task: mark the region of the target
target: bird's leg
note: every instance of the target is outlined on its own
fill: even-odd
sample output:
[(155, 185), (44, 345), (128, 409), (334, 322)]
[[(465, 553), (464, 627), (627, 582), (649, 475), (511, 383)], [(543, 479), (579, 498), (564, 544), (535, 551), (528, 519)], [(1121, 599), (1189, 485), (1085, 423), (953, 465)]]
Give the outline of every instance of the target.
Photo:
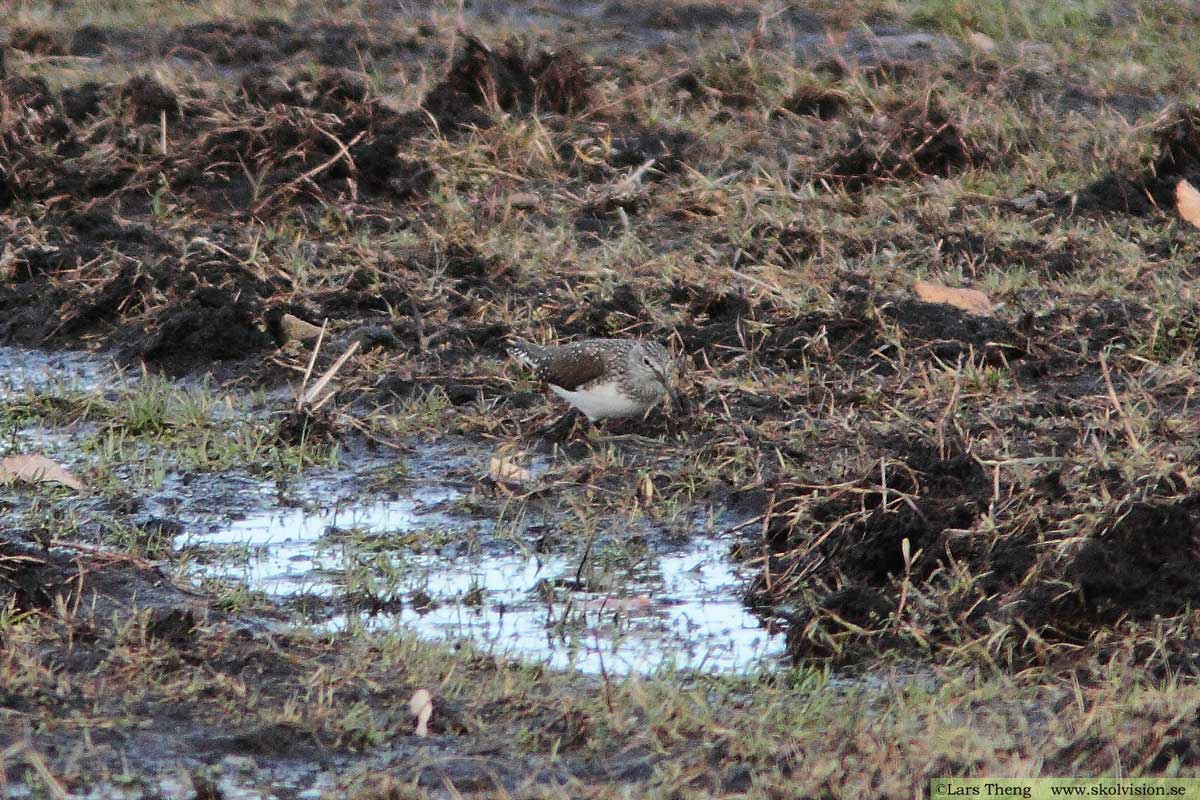
[(576, 409), (572, 408), (556, 421), (538, 431), (538, 437), (545, 439), (553, 443), (560, 443), (567, 440), (580, 421), (587, 419)]

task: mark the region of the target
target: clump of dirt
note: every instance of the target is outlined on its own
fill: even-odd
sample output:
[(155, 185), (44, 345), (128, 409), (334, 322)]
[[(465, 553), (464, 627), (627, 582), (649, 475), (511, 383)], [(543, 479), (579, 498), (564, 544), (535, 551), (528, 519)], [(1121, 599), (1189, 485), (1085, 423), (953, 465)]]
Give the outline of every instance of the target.
[(1200, 602), (1200, 573), (1194, 567), (1200, 548), (1200, 496), (1194, 495), (1178, 502), (1136, 502), (1122, 516), (1084, 542), (1071, 559), (1066, 575), (1079, 590), (1079, 594), (1063, 597), (1058, 611), (1063, 612), (1073, 606), (1096, 621), (1112, 623), (1125, 616), (1146, 620), (1156, 614), (1174, 614)]
[(66, 607), (85, 609), (97, 620), (111, 619), (114, 613), (126, 620), (129, 608), (135, 598), (141, 605), (155, 607), (158, 623), (151, 621), (152, 632), (170, 635), (193, 629), (198, 619), (197, 613), (196, 600), (180, 591), (156, 568), (138, 565), (120, 558), (101, 558), (73, 555), (63, 548), (43, 549), (7, 534), (0, 538), (0, 602), (19, 611), (45, 611), (53, 609), (60, 598), (67, 600)]
[[(798, 318), (764, 300), (752, 305), (735, 292), (695, 286), (676, 286), (669, 294), (671, 302), (687, 305), (690, 319), (674, 328), (688, 352), (704, 351), (714, 365), (727, 357), (738, 358), (750, 354), (758, 364), (794, 368), (817, 362), (833, 362), (857, 368), (870, 367), (880, 374), (891, 374), (897, 346), (904, 346), (908, 358), (936, 359), (950, 364), (970, 356), (1000, 366), (1026, 357), (1024, 337), (1010, 325), (994, 317), (976, 316), (950, 306), (901, 297), (890, 302), (871, 297), (860, 288), (849, 284), (841, 286), (842, 308), (835, 313), (814, 312)], [(879, 318), (893, 322), (905, 336), (900, 343), (889, 342), (884, 337)], [(765, 333), (747, 338), (749, 331), (767, 322)], [(802, 229), (795, 229), (796, 243), (806, 241)]]
[(171, 31), (163, 45), (163, 54), (167, 56), (201, 55), (218, 64), (252, 64), (277, 60), (300, 50), (290, 25), (278, 19), (267, 18), (252, 21), (216, 20), (185, 26)]
[(446, 78), (427, 93), (422, 104), (444, 129), (476, 123), (480, 116), (479, 107), (492, 103), (506, 111), (540, 109), (568, 115), (585, 109), (592, 103), (592, 80), (590, 67), (573, 51), (567, 50), (556, 53), (540, 51), (528, 58), (512, 40), (497, 52), (475, 37), (463, 34), (463, 49), (455, 59)]
[[(434, 174), (427, 162), (405, 156), (406, 144), (424, 125), (418, 122), (416, 129), (402, 116), (379, 101), (362, 78), (339, 70), (323, 70), (311, 85), (312, 105), (303, 105), (305, 92), (296, 82), (284, 82), (270, 75), (249, 75), (241, 84), (249, 103), (240, 122), (207, 130), (193, 145), (191, 162), (178, 171), (171, 187), (177, 191), (196, 194), (214, 208), (248, 209), (254, 213), (282, 212), (300, 202), (310, 202), (347, 193), (404, 201), (422, 195), (432, 189)], [(248, 185), (246, 170), (260, 178), (256, 188)], [(334, 115), (333, 119), (322, 119), (321, 113)]]
[(316, 447), (332, 447), (339, 439), (339, 430), (335, 415), (328, 407), (315, 410), (306, 407), (302, 407), (288, 413), (280, 422), (276, 429), (276, 437), (282, 444), (294, 446), (306, 445)]
[(114, 30), (94, 25), (84, 25), (72, 32), (69, 50), (71, 55), (93, 57), (102, 55), (118, 36)]
[(389, 196), (401, 202), (428, 195), (436, 186), (436, 176), (431, 164), (424, 160), (401, 156), (407, 137), (401, 133), (382, 133), (361, 143), (350, 151), (360, 177), (360, 186), (372, 193)]
[(320, 73), (313, 87), (315, 95), (314, 107), (336, 113), (367, 102), (371, 95), (371, 87), (364, 76), (340, 69), (327, 69)]
[(1117, 212), (1143, 216), (1159, 210), (1174, 208), (1176, 183), (1185, 179), (1193, 183), (1200, 181), (1200, 107), (1179, 104), (1160, 115), (1152, 131), (1155, 154), (1153, 160), (1135, 175), (1110, 173), (1079, 191), (1073, 207), (1078, 210), (1100, 212)]
[(461, 292), (481, 291), (494, 293), (496, 285), (511, 284), (516, 274), (512, 264), (496, 255), (485, 257), (469, 244), (451, 243), (438, 257), (448, 275), (457, 280), (456, 287)]
[(55, 98), (45, 80), (39, 77), (13, 76), (4, 80), (0, 87), (0, 98), (7, 105), (19, 112), (26, 111), (40, 111), (52, 107), (55, 103)]
[(177, 95), (149, 76), (135, 76), (122, 85), (117, 94), (120, 101), (130, 112), (135, 122), (139, 124), (159, 123), (164, 113), (170, 121), (181, 117)]
[(910, 340), (905, 346), (915, 345), (918, 351), (952, 364), (973, 354), (992, 365), (1001, 365), (1023, 358), (1025, 350), (1018, 334), (1008, 323), (994, 317), (974, 315), (948, 305), (903, 298), (881, 310), (884, 316), (896, 322)]
[[(154, 273), (176, 253), (171, 243), (139, 223), (118, 222), (109, 209), (98, 207), (87, 211), (46, 215), (46, 238), (26, 244), (15, 238), (12, 244), (14, 257), (10, 284), (0, 283), (0, 331), (5, 336), (24, 343), (44, 345), (68, 339), (90, 330), (96, 324), (117, 319), (121, 314), (135, 314), (144, 308), (146, 293), (154, 290)], [(86, 264), (87, 284), (81, 287), (75, 275)], [(124, 252), (129, 258), (112, 258), (115, 249)]]
[[(970, 529), (987, 509), (992, 490), (992, 481), (972, 455), (960, 452), (943, 454), (923, 443), (909, 442), (883, 473), (877, 472), (858, 481), (854, 492), (840, 492), (814, 506), (807, 516), (796, 511), (812, 491), (781, 486), (770, 504), (766, 527), (775, 578), (758, 578), (748, 594), (752, 605), (769, 608), (779, 605), (781, 588), (790, 584), (778, 574), (803, 574), (806, 594), (813, 600), (786, 614), (793, 629), (788, 641), (793, 653), (802, 657), (830, 657), (825, 637), (847, 621), (874, 634), (884, 634), (896, 605), (893, 586), (900, 579), (920, 585), (967, 548), (956, 532)], [(789, 606), (797, 599), (786, 591)], [(811, 528), (821, 531), (815, 540)]]
[[(1085, 492), (1102, 482), (1114, 496), (1131, 495), (1081, 540), (1071, 527), (1061, 529), (1052, 521), (1070, 493), (1058, 471), (1043, 473), (1014, 493), (969, 453), (946, 451), (921, 443), (906, 443), (885, 466), (820, 500), (807, 485), (778, 484), (761, 504), (766, 510), (764, 546), (771, 576), (758, 579), (748, 595), (752, 605), (788, 621), (790, 651), (798, 657), (849, 660), (873, 648), (927, 648), (931, 641), (989, 635), (1004, 626), (1037, 632), (1008, 654), (1017, 660), (1036, 659), (1046, 643), (1086, 641), (1100, 627), (1179, 614), (1200, 602), (1200, 575), (1192, 568), (1200, 548), (1200, 495), (1188, 492), (1184, 479), (1168, 475), (1134, 498), (1135, 488), (1119, 475), (1082, 478)], [(981, 522), (986, 514), (998, 514), (995, 497), (1021, 497), (999, 535)], [(943, 604), (937, 610), (923, 601), (921, 610), (906, 612), (901, 598), (914, 591)], [(904, 633), (911, 614), (918, 637)]]
[[(902, 545), (907, 538), (912, 554), (920, 553), (908, 567), (910, 577), (915, 581), (927, 577), (945, 558), (944, 548), (939, 541), (948, 529), (969, 529), (984, 510), (992, 489), (990, 479), (972, 456), (961, 453), (944, 457), (928, 446), (915, 443), (904, 456), (902, 467), (893, 470), (884, 489), (878, 486), (874, 475), (870, 480), (872, 491), (862, 496), (826, 501), (813, 512), (814, 520), (827, 524), (865, 510), (869, 513), (848, 523), (845, 536), (830, 546), (832, 550), (845, 550), (838, 560), (847, 575), (868, 585), (882, 586), (907, 570)], [(909, 502), (888, 491), (916, 496)]]
[(823, 120), (831, 120), (843, 114), (850, 106), (849, 98), (844, 93), (823, 87), (811, 85), (801, 85), (784, 100), (780, 107), (793, 114), (815, 116)]
[[(735, 290), (677, 285), (670, 293), (671, 302), (686, 306), (689, 321), (677, 325), (675, 330), (686, 352), (704, 352), (710, 363), (717, 364), (749, 355), (760, 365), (793, 368), (817, 361), (832, 361), (865, 365), (869, 361), (878, 369), (887, 371), (886, 365), (877, 360), (880, 353), (879, 327), (877, 322), (849, 307), (838, 313), (815, 312), (796, 318), (764, 301), (753, 304)], [(765, 335), (747, 338), (748, 332), (762, 322), (770, 322)]]
[(107, 97), (109, 93), (106, 88), (95, 82), (89, 81), (79, 86), (64, 89), (61, 96), (62, 107), (65, 115), (75, 123), (82, 122), (85, 118), (100, 113), (102, 103)]
[(928, 75), (930, 68), (929, 64), (911, 60), (901, 59), (883, 59), (879, 62), (861, 67), (859, 74), (863, 80), (875, 87), (880, 87), (892, 84), (901, 84)]
[(1024, 239), (1013, 241), (999, 241), (993, 237), (966, 228), (938, 233), (941, 253), (951, 265), (973, 275), (986, 265), (994, 265), (1004, 268), (1021, 268), (1053, 280), (1071, 276), (1080, 268), (1094, 263), (1094, 249), (1084, 237), (1070, 235), (1060, 238)]
[(620, 283), (609, 292), (594, 290), (582, 297), (577, 307), (566, 307), (559, 310), (556, 322), (556, 329), (581, 337), (608, 337), (623, 329), (628, 329), (630, 323), (638, 318), (647, 305), (642, 291), (627, 283)]
[(265, 107), (276, 105), (302, 105), (304, 101), (303, 94), (293, 82), (287, 80), (275, 71), (267, 69), (254, 69), (243, 76), (240, 86), (248, 101), (253, 104)]
[(212, 287), (197, 289), (187, 300), (170, 307), (157, 316), (156, 328), (138, 347), (138, 356), (157, 365), (170, 374), (183, 374), (216, 361), (245, 358), (272, 346), (271, 336), (258, 326), (260, 311), (244, 299), (226, 291)]
[(785, 225), (760, 224), (753, 227), (747, 232), (748, 243), (743, 247), (747, 257), (758, 263), (775, 263), (790, 267), (796, 267), (821, 252), (822, 240), (821, 233), (799, 222), (791, 222)]
[[(1200, 544), (1200, 496), (1186, 493), (1182, 498), (1153, 496), (1123, 504), (1087, 538), (1068, 547), (1041, 549), (1031, 575), (1023, 576), (1020, 588), (1010, 595), (1009, 614), (1036, 630), (1046, 640), (1086, 641), (1095, 629), (1129, 620), (1141, 621), (1180, 614), (1200, 602), (1200, 577), (1194, 567)], [(1184, 655), (1183, 660), (1193, 662), (1192, 655)]]
[[(687, 132), (669, 128), (649, 127), (633, 118), (600, 125), (597, 134), (608, 146), (586, 158), (576, 148), (577, 140), (564, 137), (556, 151), (574, 176), (587, 183), (603, 184), (619, 181), (625, 175), (650, 163), (650, 167), (642, 173), (642, 184), (663, 181), (682, 170), (697, 139)], [(629, 216), (644, 210), (648, 198), (635, 193), (628, 196), (607, 197), (588, 203), (577, 212), (578, 229), (606, 235), (621, 221), (618, 209), (623, 209)]]
[(46, 30), (18, 26), (9, 30), (6, 44), (13, 49), (40, 56), (62, 56), (68, 54), (63, 37), (58, 33)]
[(1022, 361), (1017, 373), (1022, 381), (1043, 379), (1051, 375), (1055, 376), (1055, 391), (1067, 395), (1079, 395), (1087, 392), (1100, 377), (1094, 361), (1078, 357), (1079, 352), (1096, 353), (1108, 347), (1133, 345), (1140, 330), (1147, 329), (1151, 311), (1139, 304), (1115, 300), (1098, 300), (1093, 302), (1068, 303), (1039, 316), (1027, 315), (1016, 325), (1030, 353), (1036, 356)]
[(637, 168), (653, 158), (655, 168), (647, 174), (646, 179), (651, 181), (680, 170), (684, 163), (686, 150), (694, 143), (694, 139), (687, 131), (647, 128), (636, 124), (621, 126), (612, 139), (608, 165), (614, 169)]
[(879, 183), (891, 183), (931, 176), (950, 177), (987, 160), (987, 153), (962, 126), (962, 122), (949, 112), (942, 100), (935, 95), (924, 101), (895, 106), (870, 118), (852, 132), (847, 142), (821, 165), (819, 172), (853, 193)]

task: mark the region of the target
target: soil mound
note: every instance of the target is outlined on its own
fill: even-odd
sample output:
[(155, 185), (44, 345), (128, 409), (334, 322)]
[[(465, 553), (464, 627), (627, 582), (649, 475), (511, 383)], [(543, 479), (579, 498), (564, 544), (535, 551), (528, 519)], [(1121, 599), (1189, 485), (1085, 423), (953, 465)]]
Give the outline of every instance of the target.
[[(1180, 614), (1200, 602), (1200, 577), (1193, 568), (1200, 545), (1200, 495), (1186, 493), (1183, 480), (1166, 479), (1148, 495), (1127, 501), (1082, 538), (1054, 520), (1068, 493), (1058, 472), (1049, 471), (1023, 487), (1007, 487), (969, 453), (940, 453), (928, 445), (905, 443), (899, 457), (825, 500), (816, 500), (811, 490), (777, 486), (768, 513), (764, 542), (770, 554), (771, 575), (758, 580), (748, 596), (753, 605), (790, 623), (789, 646), (795, 656), (848, 662), (873, 649), (926, 650), (931, 646), (993, 636), (1000, 630), (1026, 631), (1007, 645), (1007, 657), (1018, 663), (1035, 663), (1046, 656), (1046, 645), (1086, 643), (1096, 631), (1129, 620), (1143, 621)], [(1016, 490), (1024, 499), (1014, 519), (1003, 519), (1005, 534), (998, 536), (984, 520), (999, 498)], [(1118, 475), (1104, 482), (1109, 493), (1131, 491)]]
[(1143, 216), (1158, 210), (1175, 208), (1175, 185), (1184, 178), (1195, 185), (1200, 179), (1200, 107), (1179, 105), (1164, 112), (1153, 127), (1154, 157), (1141, 171), (1133, 175), (1110, 173), (1078, 192), (1075, 208), (1082, 211), (1117, 212)]
[(819, 171), (853, 193), (878, 183), (897, 182), (930, 176), (949, 177), (988, 160), (987, 152), (964, 128), (962, 122), (952, 115), (940, 99), (934, 96), (925, 101), (893, 107), (882, 114), (875, 115), (853, 131), (844, 147), (829, 158)]
[(505, 111), (527, 111), (534, 108), (568, 114), (586, 109), (592, 103), (592, 80), (590, 68), (571, 50), (554, 53), (540, 51), (528, 58), (515, 42), (509, 42), (500, 51), (493, 50), (475, 37), (464, 34), (462, 50), (451, 65), (447, 77), (427, 93), (422, 104), (444, 130), (468, 124), (478, 124), (481, 118), (480, 108), (492, 104)]

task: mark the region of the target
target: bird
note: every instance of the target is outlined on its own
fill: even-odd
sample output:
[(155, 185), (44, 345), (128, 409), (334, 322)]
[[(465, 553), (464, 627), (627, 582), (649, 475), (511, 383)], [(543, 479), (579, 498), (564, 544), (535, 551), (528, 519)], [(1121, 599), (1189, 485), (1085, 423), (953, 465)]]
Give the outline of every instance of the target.
[(669, 351), (657, 342), (625, 338), (592, 338), (561, 345), (544, 346), (517, 339), (508, 348), (509, 355), (533, 370), (536, 377), (546, 383), (552, 391), (594, 422), (598, 419), (644, 415), (667, 396), (676, 404), (679, 396), (675, 387), (677, 366)]

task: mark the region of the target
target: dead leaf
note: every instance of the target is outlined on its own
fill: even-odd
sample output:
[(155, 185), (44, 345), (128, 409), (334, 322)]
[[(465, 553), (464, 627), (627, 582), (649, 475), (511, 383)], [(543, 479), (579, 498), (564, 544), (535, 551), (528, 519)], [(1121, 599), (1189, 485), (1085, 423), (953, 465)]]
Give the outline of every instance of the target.
[(489, 475), (496, 483), (516, 487), (531, 483), (534, 478), (533, 473), (528, 469), (521, 466), (505, 456), (496, 455), (491, 457), (489, 464)]
[(0, 482), (22, 481), (32, 483), (58, 483), (79, 492), (85, 491), (87, 487), (84, 483), (60, 465), (45, 456), (34, 454), (8, 456), (0, 461)]
[(644, 506), (648, 507), (653, 504), (654, 492), (654, 483), (649, 473), (645, 473), (642, 477), (639, 483), (639, 493)]
[(986, 315), (990, 313), (993, 305), (987, 295), (977, 290), (972, 289), (952, 288), (925, 281), (916, 281), (913, 286), (914, 291), (920, 299), (926, 302), (949, 305), (959, 308), (976, 315)]
[(316, 340), (321, 334), (322, 328), (299, 318), (291, 314), (284, 314), (279, 321), (286, 341), (298, 341), (304, 343)]
[(1195, 227), (1200, 227), (1200, 193), (1186, 180), (1182, 180), (1177, 184), (1176, 191), (1177, 209), (1181, 217)]
[(432, 697), (430, 692), (425, 689), (419, 689), (413, 694), (409, 704), (409, 713), (416, 718), (415, 736), (423, 737), (429, 737), (428, 723), (433, 711)]

